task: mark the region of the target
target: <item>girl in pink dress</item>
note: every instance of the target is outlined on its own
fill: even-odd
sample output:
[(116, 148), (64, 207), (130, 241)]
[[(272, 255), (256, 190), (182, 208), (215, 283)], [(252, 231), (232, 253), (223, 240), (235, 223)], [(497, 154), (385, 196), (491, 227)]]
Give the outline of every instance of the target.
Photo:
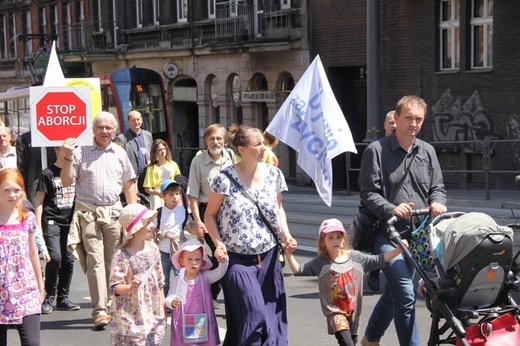
[(38, 232), (34, 214), (22, 208), (22, 196), (24, 188), (23, 178), (18, 169), (7, 168), (0, 171), (0, 345), (7, 345), (7, 332), (9, 325), (15, 325), (20, 337), (20, 345), (40, 345), (40, 309), (43, 298), (44, 289), (37, 246), (35, 240), (35, 232)]
[(166, 324), (166, 318), (164, 306), (164, 279), (159, 250), (155, 243), (146, 239), (151, 233), (155, 231), (154, 222), (158, 211), (152, 211), (140, 204), (130, 204), (123, 209), (120, 215), (119, 222), (122, 228), (124, 240), (122, 245), (113, 258), (109, 282), (109, 290), (112, 297), (112, 303), (110, 311), (111, 345), (124, 346), (132, 345), (139, 346), (160, 346), (165, 334)]
[[(213, 270), (209, 270), (212, 266), (212, 262), (204, 252), (204, 246), (196, 239), (190, 239), (183, 244), (178, 252), (172, 256), (172, 262), (176, 269), (180, 271), (179, 275), (175, 277), (166, 298), (166, 307), (173, 309), (172, 315), (171, 332), (171, 345), (201, 345), (214, 346), (220, 344), (218, 328), (212, 301), (211, 284), (221, 279), (226, 272), (228, 260), (224, 258), (220, 261), (219, 266)], [(207, 327), (208, 341), (206, 342), (193, 344), (185, 341), (183, 337), (183, 314), (203, 314), (204, 312), (207, 316)]]

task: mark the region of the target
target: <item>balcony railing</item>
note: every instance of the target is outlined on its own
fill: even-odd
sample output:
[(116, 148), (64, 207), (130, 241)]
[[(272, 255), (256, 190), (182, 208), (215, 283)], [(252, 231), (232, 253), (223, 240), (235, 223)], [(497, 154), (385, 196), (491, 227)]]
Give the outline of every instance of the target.
[(216, 4), (215, 32), (217, 41), (227, 38), (236, 41), (264, 39), (282, 39), (301, 38), (298, 32), (301, 27), (301, 17), (300, 10), (296, 8), (283, 8), (279, 5), (265, 6), (261, 6), (257, 7), (252, 5), (240, 4), (235, 1), (230, 1)]
[[(261, 6), (257, 7), (230, 1), (216, 4), (216, 17), (212, 19), (203, 19), (190, 23), (178, 23), (137, 28), (123, 28), (120, 23), (112, 21), (84, 21), (62, 26), (59, 31), (59, 53), (68, 56), (80, 54), (98, 54), (133, 51), (171, 50), (204, 47), (210, 47), (216, 44), (240, 44), (254, 42), (293, 41), (301, 39), (302, 23), (302, 11), (300, 7), (286, 8), (279, 6)], [(20, 54), (18, 58), (8, 57), (0, 59), (0, 75), (4, 74), (24, 76), (26, 71), (25, 66), (23, 71), (12, 71), (20, 68)], [(23, 60), (32, 59), (36, 73), (41, 72), (36, 58), (38, 50), (24, 52)], [(44, 47), (48, 42), (33, 43), (29, 44)], [(39, 39), (36, 34), (34, 39)]]

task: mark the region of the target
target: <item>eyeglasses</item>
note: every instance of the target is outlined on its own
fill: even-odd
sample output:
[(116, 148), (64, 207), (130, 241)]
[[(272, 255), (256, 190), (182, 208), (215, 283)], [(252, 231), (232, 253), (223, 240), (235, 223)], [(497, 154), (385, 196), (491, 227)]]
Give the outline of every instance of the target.
[(95, 126), (95, 130), (96, 129), (100, 131), (106, 130), (108, 132), (112, 131), (113, 129), (114, 131), (114, 127), (106, 126)]

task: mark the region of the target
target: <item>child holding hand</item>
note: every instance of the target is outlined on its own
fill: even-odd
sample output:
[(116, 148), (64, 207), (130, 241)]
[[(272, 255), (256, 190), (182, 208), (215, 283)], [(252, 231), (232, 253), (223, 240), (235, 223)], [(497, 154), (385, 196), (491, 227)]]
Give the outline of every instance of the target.
[(319, 229), (319, 238), (317, 242), (318, 256), (303, 264), (299, 264), (290, 250), (286, 250), (287, 260), (295, 276), (318, 276), (319, 294), (323, 313), (327, 319), (328, 333), (335, 335), (339, 345), (353, 346), (356, 344), (363, 289), (363, 273), (386, 266), (387, 262), (403, 252), (399, 246), (387, 253), (378, 255), (372, 255), (348, 249), (348, 242), (345, 230), (341, 222), (335, 218), (323, 221)]
[(110, 311), (111, 345), (132, 345), (153, 346), (160, 345), (165, 335), (166, 319), (164, 308), (164, 295), (163, 291), (164, 281), (159, 250), (155, 243), (146, 239), (155, 229), (153, 222), (158, 212), (150, 210), (139, 204), (129, 204), (122, 210), (119, 220), (123, 233), (123, 244), (113, 257), (109, 283), (109, 291), (112, 297), (112, 303)]
[[(166, 307), (173, 310), (171, 328), (171, 345), (184, 345), (191, 344), (189, 337), (207, 334), (207, 341), (201, 343), (197, 341), (198, 345), (216, 346), (220, 343), (218, 328), (212, 301), (211, 284), (221, 279), (227, 270), (228, 258), (223, 258), (220, 262), (218, 267), (212, 270), (212, 262), (205, 253), (203, 244), (196, 239), (191, 239), (182, 244), (180, 250), (173, 255), (172, 262), (176, 269), (181, 272), (174, 279), (166, 300)], [(198, 330), (183, 324), (183, 319), (187, 318), (186, 314), (196, 314), (200, 315), (191, 320), (204, 319), (200, 314), (205, 314), (206, 321), (204, 325), (200, 325)]]
[(191, 234), (196, 235), (196, 229), (193, 224), (193, 220), (189, 214), (187, 207), (181, 203), (182, 199), (182, 188), (181, 183), (173, 179), (169, 179), (162, 182), (160, 186), (161, 196), (164, 200), (163, 206), (157, 209), (156, 232), (156, 239), (160, 252), (163, 271), (165, 278), (165, 285), (163, 289), (165, 295), (168, 295), (170, 284), (170, 276), (173, 268), (171, 260), (172, 256), (178, 251), (182, 243), (187, 240), (185, 235), (184, 228)]

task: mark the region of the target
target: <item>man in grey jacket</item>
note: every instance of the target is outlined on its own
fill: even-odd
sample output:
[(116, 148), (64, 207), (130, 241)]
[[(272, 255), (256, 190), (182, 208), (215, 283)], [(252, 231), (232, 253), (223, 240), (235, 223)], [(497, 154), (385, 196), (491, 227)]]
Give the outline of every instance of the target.
[(148, 131), (142, 129), (143, 119), (141, 113), (133, 109), (128, 115), (127, 122), (129, 129), (124, 132), (119, 134), (115, 139), (115, 141), (123, 144), (130, 160), (132, 166), (138, 178), (137, 185), (139, 192), (147, 195), (144, 189), (143, 184), (146, 172), (146, 166), (150, 159), (150, 151), (153, 140), (152, 134)]

